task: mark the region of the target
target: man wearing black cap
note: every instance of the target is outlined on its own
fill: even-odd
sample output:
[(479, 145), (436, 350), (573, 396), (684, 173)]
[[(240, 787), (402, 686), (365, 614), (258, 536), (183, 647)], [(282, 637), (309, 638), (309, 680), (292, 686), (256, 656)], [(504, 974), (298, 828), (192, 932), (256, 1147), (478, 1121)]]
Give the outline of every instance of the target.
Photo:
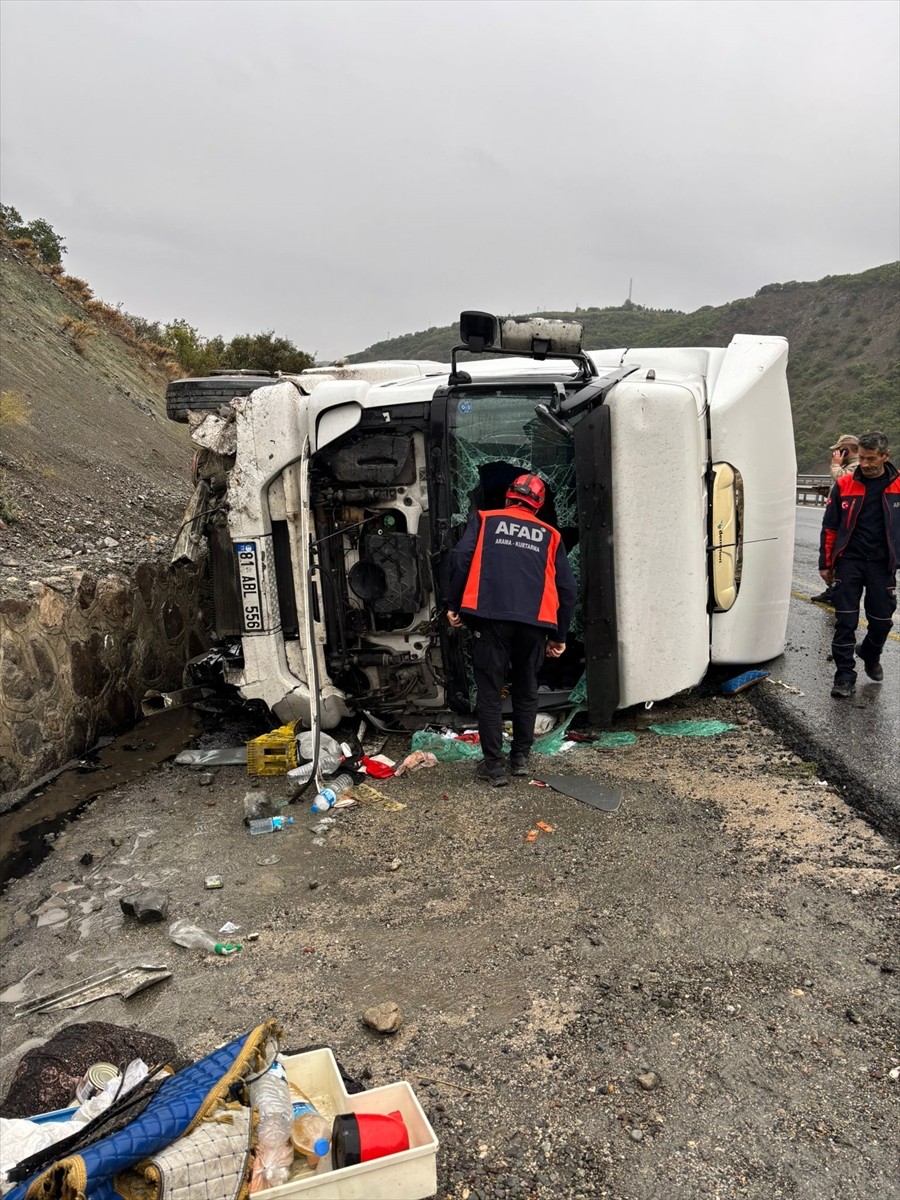
[(564, 652), (569, 623), (574, 611), (577, 589), (559, 531), (537, 518), (547, 493), (543, 481), (533, 473), (517, 477), (506, 492), (506, 508), (476, 513), (452, 554), (448, 620), (453, 628), (461, 626), (463, 615), (474, 634), (472, 655), (477, 694), (476, 708), (483, 759), (475, 774), (497, 788), (508, 784), (502, 747), (501, 691), (509, 668), (512, 686), (513, 736), (509, 763), (512, 775), (526, 776), (528, 755), (533, 743), (538, 701), (538, 672), (545, 656), (560, 657)]
[[(853, 434), (842, 434), (831, 448), (831, 457), (830, 470), (832, 478), (836, 481), (843, 476), (852, 474), (858, 465), (858, 454), (859, 442), (857, 436)], [(811, 597), (813, 602), (833, 606), (833, 588), (829, 586), (821, 594)]]
[[(832, 642), (835, 675), (831, 695), (837, 699), (852, 696), (857, 680), (855, 658), (861, 659), (867, 677), (879, 683), (885, 677), (879, 656), (890, 632), (896, 603), (896, 574), (900, 557), (900, 473), (888, 458), (888, 440), (882, 432), (870, 432), (859, 437), (859, 465), (853, 473), (835, 480), (823, 520), (819, 559), (820, 575), (833, 590), (836, 619)], [(864, 594), (868, 632), (857, 648), (856, 631), (859, 620), (859, 606)]]

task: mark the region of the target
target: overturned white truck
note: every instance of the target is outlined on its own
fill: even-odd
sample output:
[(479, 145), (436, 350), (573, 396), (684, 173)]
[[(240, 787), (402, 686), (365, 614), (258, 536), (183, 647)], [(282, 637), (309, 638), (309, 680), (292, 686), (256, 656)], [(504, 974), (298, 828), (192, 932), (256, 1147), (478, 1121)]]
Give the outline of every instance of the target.
[[(449, 556), (473, 510), (501, 506), (510, 479), (525, 470), (538, 472), (547, 483), (548, 503), (541, 515), (561, 531), (580, 586), (580, 606), (563, 659), (547, 662), (540, 692), (543, 707), (563, 704), (583, 677), (590, 718), (602, 724), (618, 709), (671, 696), (700, 682), (710, 664), (751, 665), (773, 658), (783, 650), (792, 570), (796, 468), (786, 374), (788, 345), (783, 338), (739, 335), (724, 349), (643, 348), (583, 352), (580, 326), (554, 321), (500, 322), (488, 313), (462, 313), (461, 340), (449, 363), (401, 361), (317, 368), (289, 378), (242, 374), (176, 382), (167, 393), (169, 416), (193, 423), (197, 488), (175, 555), (195, 558), (208, 549), (217, 646), (188, 670), (194, 684), (214, 668), (247, 699), (261, 700), (281, 723), (297, 718), (329, 728), (356, 711), (388, 723), (471, 710), (472, 693), (467, 632), (450, 629), (444, 617)], [(459, 365), (462, 349), (478, 355)]]

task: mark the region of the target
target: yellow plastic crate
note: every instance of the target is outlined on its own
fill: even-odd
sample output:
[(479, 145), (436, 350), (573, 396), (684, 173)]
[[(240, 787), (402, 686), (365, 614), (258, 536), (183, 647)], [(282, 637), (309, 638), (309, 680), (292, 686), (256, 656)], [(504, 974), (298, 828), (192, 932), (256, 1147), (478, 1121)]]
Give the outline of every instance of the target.
[(275, 776), (284, 775), (298, 764), (295, 728), (295, 722), (278, 728), (256, 738), (247, 743), (247, 770), (249, 775), (260, 776)]

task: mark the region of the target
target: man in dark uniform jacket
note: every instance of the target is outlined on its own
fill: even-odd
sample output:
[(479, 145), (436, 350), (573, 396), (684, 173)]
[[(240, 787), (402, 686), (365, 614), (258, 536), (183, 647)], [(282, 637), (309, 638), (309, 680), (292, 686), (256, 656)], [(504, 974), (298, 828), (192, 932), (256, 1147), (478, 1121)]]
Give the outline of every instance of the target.
[[(833, 585), (833, 603), (836, 619), (832, 643), (835, 674), (831, 695), (836, 698), (850, 697), (856, 685), (855, 657), (861, 658), (867, 677), (879, 683), (883, 678), (880, 655), (891, 628), (896, 602), (896, 575), (900, 553), (900, 473), (888, 458), (888, 440), (881, 432), (870, 432), (859, 437), (859, 465), (852, 473), (836, 479), (824, 514), (820, 545), (819, 573), (829, 586)], [(859, 605), (864, 592), (868, 631), (860, 646), (856, 646)]]
[(475, 774), (497, 787), (508, 785), (502, 746), (501, 690), (511, 667), (513, 735), (510, 757), (511, 774), (522, 777), (528, 773), (527, 760), (533, 741), (538, 702), (538, 675), (544, 656), (559, 657), (564, 653), (568, 629), (574, 610), (577, 588), (559, 532), (536, 517), (545, 500), (546, 488), (540, 477), (529, 473), (514, 480), (506, 494), (506, 508), (476, 512), (452, 554), (448, 620), (452, 627), (460, 627), (463, 615), (475, 634), (472, 654), (477, 694), (476, 708), (483, 759)]

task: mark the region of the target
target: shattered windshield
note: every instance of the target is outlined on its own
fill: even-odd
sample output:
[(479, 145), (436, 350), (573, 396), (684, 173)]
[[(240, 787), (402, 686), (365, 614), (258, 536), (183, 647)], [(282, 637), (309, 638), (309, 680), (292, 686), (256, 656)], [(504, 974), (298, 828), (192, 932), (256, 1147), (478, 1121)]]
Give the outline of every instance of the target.
[[(575, 486), (574, 446), (572, 439), (548, 428), (535, 414), (535, 405), (551, 401), (554, 390), (545, 386), (512, 390), (507, 388), (468, 390), (450, 401), (451, 440), (452, 518), (454, 527), (463, 527), (475, 509), (503, 508), (506, 490), (513, 478), (524, 471), (535, 471), (545, 480), (549, 497), (539, 516), (561, 531), (575, 577), (580, 585), (577, 506)], [(571, 626), (572, 637), (579, 638), (583, 627), (580, 598)]]
[(548, 485), (550, 513), (541, 513), (542, 517), (562, 530), (570, 529), (574, 536), (577, 529), (573, 440), (547, 428), (535, 414), (535, 405), (552, 399), (553, 391), (547, 388), (529, 388), (512, 393), (505, 389), (470, 391), (456, 399), (455, 414), (451, 405), (451, 463), (453, 487), (453, 524), (464, 524), (474, 508), (503, 507), (506, 488), (513, 477), (523, 471), (536, 471)]

